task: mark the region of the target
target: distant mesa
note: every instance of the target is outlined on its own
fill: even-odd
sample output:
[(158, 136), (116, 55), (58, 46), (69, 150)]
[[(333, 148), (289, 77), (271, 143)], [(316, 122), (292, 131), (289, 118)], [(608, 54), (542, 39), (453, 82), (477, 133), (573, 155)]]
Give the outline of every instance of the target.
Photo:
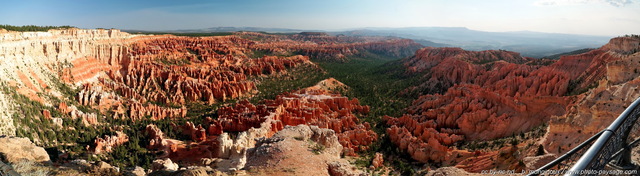
[(576, 55), (588, 52), (594, 50), (594, 48), (583, 48), (585, 49), (581, 49), (568, 52), (564, 53), (554, 54), (556, 55), (545, 56), (541, 58), (548, 59), (557, 60), (561, 58), (563, 56)]

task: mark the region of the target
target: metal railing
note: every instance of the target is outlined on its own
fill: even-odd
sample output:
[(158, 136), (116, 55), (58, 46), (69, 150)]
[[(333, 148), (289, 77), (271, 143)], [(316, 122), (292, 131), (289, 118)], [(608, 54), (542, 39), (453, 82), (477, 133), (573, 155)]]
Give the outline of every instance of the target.
[[(636, 169), (638, 168), (631, 163), (631, 149), (640, 142), (640, 134), (635, 134), (640, 131), (640, 125), (637, 125), (640, 114), (640, 98), (638, 98), (615, 120), (611, 123), (609, 127), (596, 134), (568, 152), (558, 158), (538, 169), (528, 175), (557, 175), (561, 174), (570, 175), (598, 175), (602, 170), (609, 169), (625, 170)], [(630, 132), (634, 132), (630, 139)]]
[(20, 176), (20, 174), (15, 171), (11, 166), (4, 163), (5, 162), (0, 161), (0, 176)]

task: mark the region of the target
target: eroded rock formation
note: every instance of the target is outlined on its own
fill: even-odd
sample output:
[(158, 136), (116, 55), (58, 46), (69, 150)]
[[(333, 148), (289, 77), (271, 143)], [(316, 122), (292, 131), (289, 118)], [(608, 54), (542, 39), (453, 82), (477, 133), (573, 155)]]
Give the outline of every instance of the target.
[(111, 152), (113, 148), (123, 144), (129, 141), (128, 137), (125, 133), (118, 131), (117, 130), (115, 135), (107, 136), (102, 137), (104, 138), (96, 138), (91, 146), (87, 146), (87, 150), (91, 152), (91, 153), (98, 154)]
[(222, 131), (245, 131), (251, 128), (259, 127), (268, 118), (273, 118), (272, 129), (273, 132), (281, 130), (285, 125), (295, 126), (301, 124), (315, 125), (321, 128), (326, 128), (334, 130), (338, 135), (340, 142), (345, 148), (345, 154), (350, 155), (354, 155), (358, 150), (366, 149), (367, 145), (377, 139), (377, 135), (372, 131), (371, 132), (369, 123), (358, 124), (358, 119), (354, 113), (368, 113), (370, 107), (366, 106), (360, 106), (357, 99), (350, 100), (346, 97), (342, 97), (322, 89), (302, 89), (304, 90), (277, 96), (276, 100), (265, 100), (263, 105), (254, 106), (247, 101), (242, 101), (232, 108), (221, 108), (218, 112), (219, 118), (209, 124), (209, 132), (212, 136)]
[(384, 55), (396, 57), (405, 57), (410, 55), (422, 46), (409, 39), (402, 39), (387, 37), (360, 37), (340, 36), (318, 35), (306, 35), (302, 34), (287, 36), (276, 36), (250, 32), (244, 32), (238, 34), (258, 38), (263, 38), (265, 42), (256, 42), (255, 45), (251, 45), (250, 48), (260, 51), (275, 54), (284, 54), (297, 53), (314, 58), (328, 60), (342, 59), (343, 60), (350, 56), (362, 56), (367, 52), (371, 52)]
[[(517, 53), (502, 51), (465, 51), (458, 48), (425, 48), (417, 51), (416, 55), (405, 60), (405, 65), (411, 73), (424, 73), (425, 83), (409, 89), (409, 91), (422, 90), (433, 93), (421, 96), (408, 108), (408, 114), (398, 118), (385, 117), (389, 126), (387, 130), (391, 140), (417, 160), (423, 162), (452, 162), (452, 145), (463, 140), (468, 141), (484, 141), (522, 133), (551, 119), (550, 133), (554, 136), (547, 135), (546, 148), (552, 152), (565, 151), (603, 128), (609, 122), (601, 120), (586, 120), (596, 116), (615, 116), (638, 95), (626, 91), (631, 91), (638, 73), (633, 70), (639, 65), (635, 59), (638, 46), (637, 38), (616, 38), (601, 48), (580, 55), (566, 56), (549, 65), (534, 65), (531, 59), (520, 57)], [(586, 133), (585, 138), (559, 139), (558, 135), (566, 137), (575, 133)], [(464, 168), (470, 171), (475, 171), (484, 167), (470, 166)], [(577, 124), (591, 126), (586, 128), (568, 128)], [(578, 94), (591, 89), (587, 95), (569, 96)], [(602, 111), (594, 112), (594, 107), (601, 107)], [(593, 97), (604, 97), (608, 100), (603, 100)], [(619, 101), (616, 106), (610, 101)]]
[[(238, 33), (228, 36), (206, 37), (179, 37), (168, 35), (145, 36), (128, 34), (115, 29), (107, 30), (66, 29), (43, 32), (23, 32), (1, 31), (0, 36), (0, 57), (3, 61), (1, 72), (2, 85), (14, 88), (21, 94), (47, 105), (51, 105), (48, 99), (40, 96), (42, 94), (51, 94), (58, 98), (65, 99), (57, 80), (82, 88), (72, 101), (77, 101), (82, 105), (97, 109), (103, 114), (109, 111), (115, 111), (114, 117), (135, 120), (146, 118), (158, 119), (169, 118), (182, 118), (186, 115), (185, 103), (195, 101), (211, 104), (248, 95), (255, 90), (255, 84), (247, 77), (276, 73), (303, 64), (310, 64), (308, 57), (297, 55), (302, 53), (312, 57), (337, 59), (355, 55), (359, 53), (376, 52), (394, 56), (408, 55), (418, 48), (418, 44), (410, 40), (384, 37), (353, 37), (303, 34), (289, 36), (271, 35), (256, 33)], [(6, 122), (0, 130), (7, 134), (15, 134), (11, 116), (14, 111), (3, 111), (0, 120)], [(0, 109), (11, 109), (7, 96), (0, 94)], [(87, 118), (87, 124), (97, 124), (103, 116), (99, 115)], [(265, 56), (256, 53), (261, 52), (274, 56)], [(77, 116), (85, 115), (71, 112)]]
[(381, 153), (375, 153), (375, 155), (372, 161), (372, 166), (375, 168), (379, 168), (383, 166), (384, 162), (383, 154)]
[[(246, 162), (247, 150), (254, 147), (257, 143), (254, 139), (262, 137), (270, 137), (287, 126), (308, 125), (316, 126), (322, 129), (330, 129), (331, 133), (322, 132), (311, 136), (314, 140), (323, 145), (341, 146), (333, 152), (338, 156), (342, 153), (346, 155), (352, 155), (361, 150), (366, 150), (369, 144), (377, 139), (377, 134), (371, 130), (368, 123), (359, 123), (356, 114), (368, 113), (368, 106), (360, 106), (357, 99), (350, 99), (318, 87), (325, 86), (330, 82), (337, 85), (342, 84), (334, 80), (326, 80), (321, 82), (316, 86), (280, 95), (275, 100), (266, 100), (260, 105), (254, 105), (246, 101), (242, 101), (231, 107), (225, 107), (218, 109), (218, 119), (206, 119), (203, 124), (194, 125), (190, 122), (179, 127), (184, 134), (190, 136), (194, 142), (190, 143), (164, 138), (161, 131), (154, 126), (148, 126), (147, 131), (151, 139), (149, 148), (163, 151), (163, 157), (167, 157), (179, 163), (202, 164), (228, 169), (242, 169)], [(327, 141), (331, 136), (335, 138), (333, 142)]]
[[(129, 60), (107, 73), (109, 79), (99, 79), (101, 85), (86, 84), (81, 95), (85, 92), (89, 95), (79, 97), (83, 104), (95, 105), (102, 109), (125, 109), (124, 112), (117, 112), (116, 116), (137, 120), (149, 117), (153, 119), (174, 118), (180, 118), (185, 117), (187, 110), (185, 106), (186, 102), (203, 102), (207, 104), (211, 104), (237, 98), (246, 95), (255, 89), (255, 83), (246, 79), (251, 76), (276, 73), (301, 64), (310, 64), (308, 58), (303, 56), (279, 57), (274, 56), (252, 59), (244, 56), (244, 52), (248, 52), (248, 46), (254, 42), (234, 36), (223, 37), (196, 38), (180, 37), (152, 38), (137, 41), (131, 45), (129, 53)], [(128, 105), (128, 109), (120, 106), (122, 104)], [(112, 96), (113, 92), (118, 92), (118, 96)], [(130, 117), (123, 117), (126, 113)]]

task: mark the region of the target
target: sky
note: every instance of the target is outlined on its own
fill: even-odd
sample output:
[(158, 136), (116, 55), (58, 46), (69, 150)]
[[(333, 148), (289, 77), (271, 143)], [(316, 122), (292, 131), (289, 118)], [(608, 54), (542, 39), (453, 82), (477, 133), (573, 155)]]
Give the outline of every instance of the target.
[(368, 27), (465, 27), (475, 30), (496, 32), (517, 31), (528, 31), (609, 36), (640, 33), (640, 0), (156, 0), (150, 1), (132, 0), (2, 0), (0, 8), (0, 24), (21, 25), (69, 25), (81, 28), (107, 28), (152, 30), (200, 29), (214, 27), (267, 27), (309, 30), (341, 30)]

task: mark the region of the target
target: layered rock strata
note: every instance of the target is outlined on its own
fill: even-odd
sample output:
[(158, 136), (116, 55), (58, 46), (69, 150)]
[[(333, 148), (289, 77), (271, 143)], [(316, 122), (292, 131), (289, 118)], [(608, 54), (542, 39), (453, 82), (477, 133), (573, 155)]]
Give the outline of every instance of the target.
[[(0, 32), (0, 82), (2, 86), (16, 91), (34, 100), (47, 104), (45, 100), (37, 94), (42, 93), (50, 93), (56, 96), (61, 96), (59, 90), (55, 87), (58, 76), (63, 74), (64, 70), (71, 67), (73, 63), (77, 63), (76, 58), (86, 58), (95, 63), (93, 58), (98, 58), (102, 61), (116, 61), (124, 56), (118, 51), (130, 42), (134, 36), (114, 29), (110, 30), (92, 30), (68, 29), (66, 30), (51, 30), (47, 32), (20, 32), (4, 31)], [(4, 134), (15, 134), (15, 129), (12, 117), (14, 113), (9, 96), (0, 91), (0, 108), (3, 112), (0, 116), (0, 121), (8, 123), (1, 123), (0, 132)], [(79, 74), (79, 78), (84, 79), (94, 78), (98, 71), (94, 69)]]
[[(560, 154), (568, 151), (593, 135), (609, 126), (630, 104), (640, 96), (640, 90), (637, 89), (640, 84), (640, 42), (640, 38), (634, 37), (619, 37), (611, 39), (609, 43), (594, 51), (579, 55), (562, 57), (563, 60), (575, 60), (597, 62), (600, 64), (589, 66), (587, 70), (593, 70), (598, 69), (592, 77), (585, 77), (584, 79), (595, 80), (597, 86), (576, 97), (576, 102), (569, 106), (566, 114), (554, 117), (550, 120), (548, 131), (542, 142), (546, 151)], [(640, 136), (636, 133), (631, 133), (632, 137)], [(638, 131), (635, 127), (632, 131)]]

